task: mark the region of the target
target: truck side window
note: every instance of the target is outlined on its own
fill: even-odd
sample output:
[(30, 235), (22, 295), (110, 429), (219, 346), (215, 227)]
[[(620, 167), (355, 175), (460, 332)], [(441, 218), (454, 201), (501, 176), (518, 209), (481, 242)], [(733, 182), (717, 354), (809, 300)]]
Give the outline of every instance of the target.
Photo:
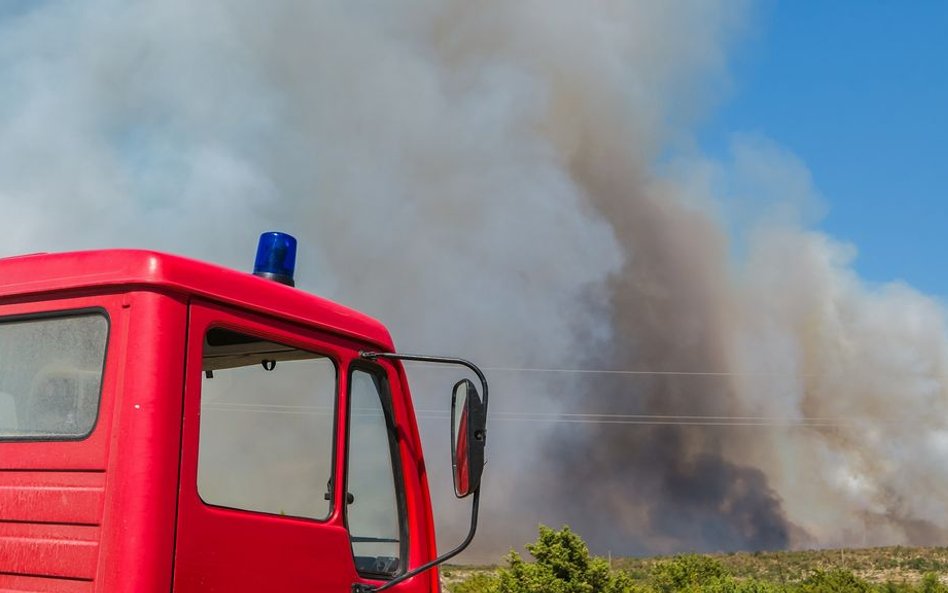
[(103, 312), (51, 318), (46, 317), (0, 321), (0, 440), (74, 440), (88, 436), (93, 430), (98, 413), (109, 324)]
[(356, 567), (363, 576), (392, 576), (400, 570), (405, 547), (401, 517), (401, 491), (399, 484), (398, 448), (389, 392), (382, 376), (356, 368), (351, 372), (349, 402), (350, 410), (347, 471), (347, 487), (349, 498), (347, 509), (347, 520)]
[(197, 486), (200, 496), (206, 504), (245, 510), (321, 520), (328, 518), (331, 508), (331, 490), (327, 487), (332, 475), (334, 416), (337, 373), (333, 361), (322, 355), (226, 329), (212, 327), (206, 335), (204, 347)]

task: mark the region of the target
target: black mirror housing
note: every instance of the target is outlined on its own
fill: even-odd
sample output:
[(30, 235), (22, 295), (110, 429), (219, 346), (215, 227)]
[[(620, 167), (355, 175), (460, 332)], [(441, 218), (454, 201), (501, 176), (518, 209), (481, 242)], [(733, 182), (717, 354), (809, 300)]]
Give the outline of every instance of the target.
[(451, 421), (451, 453), (455, 495), (459, 498), (463, 498), (479, 490), (481, 476), (485, 462), (484, 455), (486, 440), (486, 411), (474, 384), (469, 379), (463, 379), (454, 386), (452, 396)]

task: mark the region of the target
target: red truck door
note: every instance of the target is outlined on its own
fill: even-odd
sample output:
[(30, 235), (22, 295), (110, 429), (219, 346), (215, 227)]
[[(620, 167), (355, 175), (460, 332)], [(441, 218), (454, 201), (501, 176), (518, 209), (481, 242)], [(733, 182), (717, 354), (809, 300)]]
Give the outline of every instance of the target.
[[(339, 337), (204, 302), (191, 305), (186, 371), (174, 579), (175, 593), (255, 592), (259, 591), (349, 593), (353, 583), (368, 578), (383, 580), (403, 570), (407, 559), (406, 511), (386, 377), (380, 367), (357, 360), (359, 345)], [(347, 447), (352, 451), (346, 473)], [(358, 448), (348, 440), (358, 438)]]

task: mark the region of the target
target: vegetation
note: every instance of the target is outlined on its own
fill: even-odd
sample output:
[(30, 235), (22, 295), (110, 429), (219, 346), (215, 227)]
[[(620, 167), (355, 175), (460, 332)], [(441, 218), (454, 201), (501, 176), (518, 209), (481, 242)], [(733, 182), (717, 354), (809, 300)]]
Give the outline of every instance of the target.
[(443, 571), (445, 590), (451, 593), (948, 593), (948, 587), (940, 581), (939, 574), (948, 576), (948, 548), (914, 549), (897, 547), (865, 550), (722, 554), (716, 555), (683, 555), (669, 558), (608, 560), (592, 556), (583, 540), (567, 527), (557, 530), (541, 526), (537, 541), (525, 546), (533, 561), (524, 560), (515, 550), (508, 554), (503, 567), (466, 568), (450, 567)]

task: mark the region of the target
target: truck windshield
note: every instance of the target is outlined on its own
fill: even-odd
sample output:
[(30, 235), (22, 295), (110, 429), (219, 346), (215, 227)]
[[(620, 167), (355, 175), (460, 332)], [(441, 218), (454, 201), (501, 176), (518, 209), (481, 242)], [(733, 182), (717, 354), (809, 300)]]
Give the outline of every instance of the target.
[(101, 312), (60, 317), (0, 320), (0, 440), (69, 440), (87, 437), (95, 426), (99, 404), (108, 330), (108, 320)]

